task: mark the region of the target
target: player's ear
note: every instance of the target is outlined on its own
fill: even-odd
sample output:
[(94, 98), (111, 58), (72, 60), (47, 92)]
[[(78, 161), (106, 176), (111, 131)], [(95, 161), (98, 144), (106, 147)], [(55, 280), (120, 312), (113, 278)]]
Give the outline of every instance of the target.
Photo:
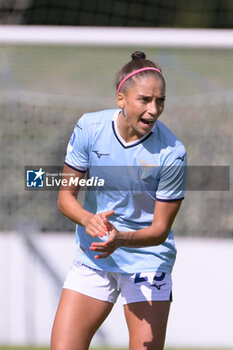
[(120, 92), (119, 92), (117, 96), (117, 103), (118, 105), (121, 109), (125, 107), (125, 101), (124, 94)]

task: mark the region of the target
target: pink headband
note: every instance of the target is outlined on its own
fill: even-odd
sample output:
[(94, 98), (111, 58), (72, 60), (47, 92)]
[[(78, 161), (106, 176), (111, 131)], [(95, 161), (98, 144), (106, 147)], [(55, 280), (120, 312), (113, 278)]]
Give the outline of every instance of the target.
[(140, 72), (151, 70), (152, 71), (156, 71), (160, 73), (161, 74), (162, 74), (160, 70), (156, 68), (152, 67), (145, 67), (134, 71), (126, 76), (120, 83), (117, 90), (119, 94), (119, 92), (120, 90), (125, 81), (127, 80), (134, 75)]

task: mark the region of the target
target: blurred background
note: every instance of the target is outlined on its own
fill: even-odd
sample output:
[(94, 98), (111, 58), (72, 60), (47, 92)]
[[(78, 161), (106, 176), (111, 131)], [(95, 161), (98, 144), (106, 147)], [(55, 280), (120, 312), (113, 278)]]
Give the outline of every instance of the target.
[(232, 0), (208, 0), (204, 1), (200, 0), (191, 1), (181, 0), (79, 0), (13, 0), (9, 1), (5, 0), (0, 2), (1, 10), (1, 24), (52, 25), (79, 26), (100, 26), (145, 27), (214, 28), (233, 28), (233, 5)]
[[(143, 50), (148, 57), (161, 65), (167, 86), (166, 107), (161, 119), (184, 143), (188, 153), (189, 165), (198, 166), (200, 171), (197, 175), (200, 187), (189, 184), (184, 203), (174, 225), (178, 251), (177, 262), (174, 269), (174, 300), (168, 327), (167, 346), (188, 348), (195, 347), (215, 347), (233, 349), (232, 321), (233, 269), (233, 193), (232, 189), (233, 137), (232, 117), (233, 113), (233, 0), (176, 0), (68, 0), (0, 0), (0, 180), (0, 270), (1, 274), (0, 303), (0, 344), (13, 345), (48, 345), (53, 319), (64, 279), (74, 256), (75, 247), (74, 224), (60, 214), (56, 206), (57, 191), (25, 191), (25, 165), (35, 169), (45, 166), (62, 166), (70, 136), (77, 121), (83, 113), (117, 107), (114, 83), (116, 73), (130, 58), (131, 53), (136, 50)], [(120, 306), (118, 302), (112, 314), (99, 331), (93, 341), (93, 345), (127, 346), (127, 332)], [(227, 178), (228, 186), (208, 189), (208, 184), (212, 178), (218, 176), (216, 169), (224, 166), (226, 170), (222, 177)], [(140, 35), (140, 40), (132, 36), (132, 41), (124, 39), (131, 31)], [(170, 39), (169, 45), (159, 41), (165, 31)], [(60, 41), (50, 36), (51, 30), (64, 38)], [(78, 41), (71, 44), (67, 28)], [(85, 43), (85, 26), (90, 29), (89, 38)], [(205, 166), (210, 166), (211, 171), (206, 174), (201, 170)], [(25, 41), (16, 39), (19, 33), (24, 33)], [(34, 36), (29, 43), (26, 38), (32, 31)], [(198, 180), (193, 176), (190, 181), (194, 182)], [(43, 38), (50, 37), (49, 44)], [(231, 38), (225, 44), (225, 38)]]

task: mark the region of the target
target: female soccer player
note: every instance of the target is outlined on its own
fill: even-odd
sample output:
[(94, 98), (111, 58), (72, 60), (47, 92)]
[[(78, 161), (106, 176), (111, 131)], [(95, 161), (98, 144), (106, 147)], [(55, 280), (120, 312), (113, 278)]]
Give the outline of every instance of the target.
[[(164, 346), (167, 322), (172, 294), (171, 274), (176, 254), (176, 250), (171, 226), (181, 205), (184, 193), (186, 154), (184, 146), (166, 126), (158, 120), (164, 109), (165, 93), (165, 81), (160, 67), (152, 61), (146, 59), (145, 54), (139, 51), (132, 54), (132, 60), (121, 69), (116, 80), (118, 109), (102, 111), (83, 115), (78, 122), (68, 145), (64, 169), (64, 176), (71, 185), (67, 188), (61, 188), (58, 198), (58, 207), (62, 213), (77, 224), (76, 235), (77, 248), (74, 262), (67, 276), (53, 326), (51, 345), (52, 350), (87, 350), (93, 336), (110, 312), (120, 293), (129, 332), (129, 350), (162, 350)], [(69, 182), (72, 171), (79, 180), (84, 179), (86, 172), (89, 179), (95, 179), (95, 186), (87, 187), (83, 208), (77, 199), (80, 183)]]

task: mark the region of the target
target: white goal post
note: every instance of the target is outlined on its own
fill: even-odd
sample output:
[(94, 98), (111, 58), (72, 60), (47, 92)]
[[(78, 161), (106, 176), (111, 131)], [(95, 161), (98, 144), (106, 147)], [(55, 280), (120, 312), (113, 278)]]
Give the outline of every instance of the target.
[(166, 28), (151, 28), (95, 27), (91, 27), (79, 26), (75, 27), (63, 26), (45, 26), (7, 25), (0, 25), (0, 44), (34, 44), (61, 45), (106, 46), (132, 46), (136, 45), (164, 47), (214, 48), (233, 49), (233, 30), (229, 29), (198, 29)]

